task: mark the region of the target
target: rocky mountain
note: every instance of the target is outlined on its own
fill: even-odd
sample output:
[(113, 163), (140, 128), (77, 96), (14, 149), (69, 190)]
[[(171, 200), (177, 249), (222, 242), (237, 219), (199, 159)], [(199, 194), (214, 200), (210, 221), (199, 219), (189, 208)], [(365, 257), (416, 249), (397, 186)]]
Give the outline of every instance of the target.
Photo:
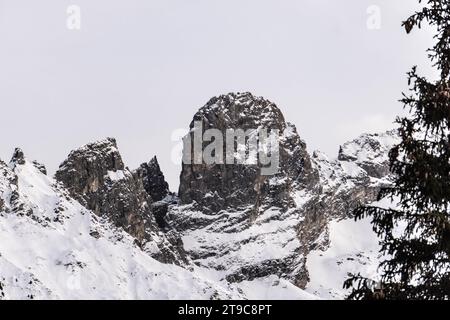
[[(356, 271), (375, 278), (378, 259), (378, 244), (368, 221), (353, 222), (350, 218), (351, 211), (358, 205), (373, 202), (380, 187), (390, 183), (387, 153), (398, 140), (395, 131), (378, 134), (365, 134), (341, 146), (336, 158), (330, 158), (317, 150), (310, 155), (294, 125), (286, 122), (281, 111), (274, 103), (248, 93), (232, 93), (213, 98), (194, 115), (183, 153), (195, 161), (183, 163), (178, 194), (171, 193), (155, 157), (135, 170), (128, 169), (123, 162), (116, 141), (111, 138), (89, 144), (71, 152), (55, 174), (55, 178), (48, 177), (45, 167), (37, 162), (27, 160), (23, 152), (18, 148), (9, 164), (0, 161), (0, 298), (137, 298), (186, 298), (282, 299), (344, 298), (342, 284), (348, 272)], [(198, 137), (206, 138), (210, 132), (232, 139), (234, 163), (207, 163), (198, 157), (194, 146)], [(268, 164), (252, 160), (251, 151), (239, 152), (251, 141), (258, 142), (255, 154), (268, 157), (274, 155), (260, 133), (266, 129), (275, 136), (279, 149), (275, 173), (267, 174), (265, 170)], [(230, 154), (225, 143), (213, 151), (214, 158), (222, 151), (225, 159)], [(201, 140), (201, 150), (208, 149), (214, 138)], [(243, 140), (229, 134), (239, 130), (246, 134)], [(238, 162), (244, 154), (246, 161)]]
[[(216, 129), (225, 137), (228, 130), (242, 130), (247, 133), (247, 141), (232, 141), (233, 145), (247, 143), (251, 136), (257, 134), (259, 129), (278, 130), (279, 140), (279, 165), (278, 172), (274, 175), (263, 175), (262, 170), (263, 165), (259, 163), (231, 164), (217, 164), (209, 165), (204, 163), (198, 164), (183, 164), (180, 181), (179, 196), (183, 204), (197, 202), (201, 211), (215, 213), (227, 208), (237, 210), (244, 210), (251, 207), (255, 216), (273, 206), (279, 207), (285, 210), (295, 206), (291, 193), (294, 187), (300, 185), (305, 186), (313, 184), (316, 177), (312, 169), (310, 159), (306, 149), (306, 145), (298, 136), (295, 126), (286, 122), (281, 112), (276, 105), (261, 97), (255, 97), (249, 93), (232, 94), (213, 98), (195, 114), (190, 127), (190, 139), (194, 140), (196, 122), (200, 123), (203, 136), (208, 129)], [(206, 148), (208, 143), (203, 141), (202, 150)], [(191, 159), (195, 158), (193, 147)], [(227, 153), (225, 143), (223, 149)], [(239, 150), (239, 146), (234, 149)]]
[(183, 206), (174, 206), (169, 213), (170, 222), (183, 236), (184, 247), (197, 266), (214, 270), (231, 282), (238, 282), (266, 277), (274, 274), (302, 288), (306, 287), (310, 279), (306, 264), (308, 255), (311, 251), (329, 247), (329, 223), (334, 219), (348, 218), (355, 207), (375, 200), (380, 186), (389, 182), (389, 173), (387, 153), (396, 140), (394, 131), (379, 135), (365, 135), (343, 145), (336, 160), (330, 160), (320, 152), (316, 152), (310, 157), (306, 150), (306, 144), (302, 141), (293, 125), (286, 123), (279, 109), (267, 100), (244, 93), (217, 97), (209, 101), (194, 117), (194, 121), (203, 121), (203, 128), (219, 128), (223, 132), (227, 129), (241, 126), (247, 129), (263, 126), (279, 129), (280, 153), (280, 172), (273, 176), (260, 176), (257, 166), (209, 165), (184, 164), (180, 182), (180, 198)]
[[(134, 238), (137, 244), (147, 251), (155, 258), (163, 262), (179, 264), (185, 263), (186, 259), (182, 245), (178, 236), (169, 230), (161, 230), (161, 210), (156, 204), (156, 200), (160, 200), (168, 194), (168, 185), (159, 168), (156, 158), (152, 159), (148, 164), (141, 165), (139, 169), (133, 172), (126, 168), (117, 147), (115, 139), (109, 138), (104, 140), (89, 144), (71, 152), (55, 174), (55, 179), (65, 187), (73, 198), (100, 217), (105, 217), (116, 226), (122, 228)], [(158, 249), (154, 249), (155, 245)]]
[(140, 243), (145, 239), (149, 237), (154, 223), (150, 209), (151, 197), (146, 191), (141, 180), (135, 178), (130, 170), (126, 169), (114, 139), (109, 138), (102, 141), (89, 144), (71, 152), (67, 159), (62, 163), (55, 176), (56, 180), (61, 182), (67, 189), (72, 197), (77, 200), (89, 210), (100, 216), (107, 215), (117, 226), (122, 228), (133, 236)]

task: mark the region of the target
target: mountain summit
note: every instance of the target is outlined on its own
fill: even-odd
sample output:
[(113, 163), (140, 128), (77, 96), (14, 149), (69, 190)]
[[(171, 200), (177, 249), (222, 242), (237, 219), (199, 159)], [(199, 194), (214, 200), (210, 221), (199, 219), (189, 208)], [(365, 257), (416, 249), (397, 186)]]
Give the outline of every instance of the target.
[[(306, 144), (300, 138), (294, 125), (286, 122), (279, 108), (273, 103), (261, 97), (256, 97), (249, 93), (232, 93), (213, 98), (195, 114), (190, 125), (190, 139), (194, 140), (195, 130), (194, 126), (200, 124), (203, 134), (209, 129), (218, 130), (226, 140), (228, 131), (235, 132), (239, 130), (246, 133), (245, 140), (240, 145), (237, 137), (231, 136), (233, 148), (237, 143), (236, 153), (243, 143), (245, 149), (245, 144), (262, 129), (277, 131), (277, 138), (279, 145), (279, 155), (277, 173), (273, 175), (264, 175), (261, 170), (262, 164), (202, 164), (183, 164), (180, 181), (179, 196), (183, 204), (195, 203), (199, 204), (203, 211), (217, 212), (223, 209), (242, 210), (252, 206), (255, 216), (272, 206), (288, 209), (294, 207), (294, 201), (291, 195), (292, 188), (298, 185), (313, 185), (317, 176), (313, 171), (309, 155), (306, 150)], [(202, 146), (204, 150), (208, 143), (204, 142)], [(228, 153), (224, 144), (224, 153)]]

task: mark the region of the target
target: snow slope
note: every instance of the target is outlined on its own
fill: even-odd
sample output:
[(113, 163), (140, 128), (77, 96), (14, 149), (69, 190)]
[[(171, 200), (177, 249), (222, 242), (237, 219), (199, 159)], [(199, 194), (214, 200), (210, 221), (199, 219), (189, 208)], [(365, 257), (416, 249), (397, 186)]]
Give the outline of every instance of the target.
[(349, 273), (356, 274), (360, 273), (364, 276), (373, 279), (377, 279), (377, 270), (380, 260), (378, 239), (372, 230), (371, 221), (367, 218), (357, 222), (351, 219), (346, 219), (339, 221), (335, 220), (330, 222), (329, 227), (329, 234), (330, 246), (325, 250), (314, 250), (308, 255), (306, 264), (309, 271), (310, 279), (306, 291), (326, 299), (344, 299), (349, 292), (343, 289), (343, 283), (348, 278)]

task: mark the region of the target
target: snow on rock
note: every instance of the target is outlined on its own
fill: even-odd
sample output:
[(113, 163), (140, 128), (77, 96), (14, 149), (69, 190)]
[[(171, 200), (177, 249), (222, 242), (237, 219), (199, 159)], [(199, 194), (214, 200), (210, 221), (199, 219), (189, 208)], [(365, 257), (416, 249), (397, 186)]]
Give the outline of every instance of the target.
[(352, 141), (345, 143), (340, 149), (337, 159), (331, 159), (321, 152), (315, 151), (312, 158), (314, 168), (318, 170), (322, 192), (320, 196), (321, 209), (325, 217), (327, 227), (323, 231), (316, 242), (317, 246), (310, 251), (306, 258), (306, 266), (310, 280), (306, 288), (307, 291), (326, 299), (343, 299), (347, 293), (343, 288), (343, 283), (350, 273), (359, 273), (373, 279), (377, 277), (377, 267), (380, 261), (378, 240), (368, 219), (355, 222), (351, 217), (352, 210), (363, 204), (374, 203), (380, 187), (390, 185), (392, 178), (389, 169), (389, 163), (388, 154), (390, 149), (400, 141), (395, 130), (379, 134), (364, 134)]
[(181, 234), (185, 250), (195, 265), (215, 270), (231, 283), (241, 283), (263, 279), (275, 275), (301, 288), (306, 287), (310, 280), (311, 272), (307, 265), (307, 257), (311, 251), (324, 250), (331, 244), (330, 231), (330, 221), (345, 219), (351, 217), (353, 210), (359, 206), (374, 201), (381, 187), (390, 183), (388, 151), (398, 141), (395, 130), (380, 134), (365, 134), (343, 145), (336, 159), (331, 159), (321, 152), (316, 152), (310, 157), (306, 151), (306, 145), (300, 138), (294, 126), (285, 121), (283, 115), (276, 105), (265, 99), (246, 93), (221, 95), (212, 99), (196, 113), (190, 127), (192, 131), (194, 121), (201, 121), (204, 128), (218, 128), (222, 132), (230, 128), (252, 129), (262, 126), (280, 129), (281, 173), (270, 177), (258, 176), (259, 169), (224, 165), (184, 164), (181, 176), (180, 197), (182, 205), (171, 206), (166, 217), (166, 222)]
[(340, 149), (338, 159), (341, 161), (346, 162), (351, 161), (366, 171), (369, 176), (377, 178), (380, 178), (389, 174), (389, 170), (388, 163), (389, 159), (388, 155), (391, 148), (400, 142), (400, 140), (396, 129), (380, 134), (364, 134), (352, 141), (345, 143)]
[[(138, 170), (133, 172), (126, 167), (117, 146), (116, 140), (112, 138), (103, 140), (85, 145), (70, 153), (56, 173), (56, 179), (70, 192), (70, 196), (79, 201), (83, 206), (92, 211), (97, 215), (106, 218), (116, 226), (122, 228), (132, 236), (141, 247), (147, 248), (153, 257), (163, 262), (181, 264), (186, 262), (182, 248), (179, 244), (179, 237), (173, 233), (169, 235), (161, 230), (167, 227), (164, 223), (163, 218), (165, 214), (164, 206), (155, 205), (151, 195), (164, 196), (164, 178), (161, 174), (156, 180), (149, 179), (148, 175), (160, 168), (153, 162), (143, 166)], [(159, 192), (153, 192), (155, 187), (160, 187)]]
[(345, 143), (340, 149), (337, 159), (331, 159), (319, 151), (314, 151), (312, 159), (314, 167), (318, 170), (320, 178), (320, 184), (324, 191), (333, 190), (337, 187), (346, 188), (351, 188), (358, 184), (375, 185), (382, 185), (388, 183), (390, 174), (389, 170), (388, 155), (390, 149), (400, 141), (395, 129), (381, 134), (364, 134), (352, 141)]
[(101, 216), (108, 216), (118, 226), (122, 226), (140, 241), (144, 238), (144, 222), (142, 218), (149, 215), (148, 210), (142, 205), (148, 198), (142, 187), (135, 183), (131, 172), (126, 169), (117, 147), (116, 139), (108, 138), (81, 147), (71, 152), (67, 158), (60, 166), (55, 176), (56, 180), (64, 186), (70, 192), (70, 196), (80, 202), (83, 206)]
[(125, 179), (125, 172), (123, 170), (119, 170), (117, 171), (108, 171), (107, 173), (107, 177), (113, 182), (119, 181)]
[(300, 249), (301, 244), (297, 236), (296, 228), (300, 219), (298, 212), (290, 211), (284, 213), (277, 208), (269, 209), (259, 216), (249, 226), (248, 222), (250, 211), (229, 212), (225, 211), (218, 213), (214, 218), (210, 215), (195, 211), (188, 211), (186, 207), (181, 210), (171, 209), (170, 218), (176, 220), (174, 223), (182, 224), (188, 221), (192, 223), (192, 227), (184, 226), (187, 230), (181, 232), (185, 250), (194, 260), (196, 265), (220, 271), (222, 276), (231, 282), (240, 282), (244, 280), (252, 280), (274, 274), (296, 281), (297, 269), (303, 259)]

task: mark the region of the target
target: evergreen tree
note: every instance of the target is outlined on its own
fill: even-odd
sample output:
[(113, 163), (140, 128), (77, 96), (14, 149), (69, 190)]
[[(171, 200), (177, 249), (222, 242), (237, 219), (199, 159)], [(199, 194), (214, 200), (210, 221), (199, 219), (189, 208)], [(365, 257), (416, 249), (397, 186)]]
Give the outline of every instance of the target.
[(386, 198), (392, 202), (392, 207), (365, 206), (355, 210), (356, 219), (371, 217), (374, 230), (380, 239), (381, 252), (385, 258), (380, 266), (381, 280), (375, 288), (372, 281), (358, 275), (346, 280), (344, 287), (352, 290), (349, 299), (450, 299), (450, 293), (450, 92), (449, 82), (450, 66), (450, 0), (428, 0), (421, 10), (412, 15), (403, 24), (408, 34), (416, 27), (420, 29), (423, 23), (428, 23), (436, 31), (435, 38), (436, 43), (429, 51), (429, 57), (441, 75), (438, 81), (430, 81), (418, 74), (415, 66), (408, 75), (410, 88), (410, 94), (403, 94), (402, 101), (409, 112), (406, 117), (398, 118), (400, 143), (391, 150), (389, 155), (391, 172), (396, 176), (391, 187), (383, 188), (378, 195), (378, 200)]

